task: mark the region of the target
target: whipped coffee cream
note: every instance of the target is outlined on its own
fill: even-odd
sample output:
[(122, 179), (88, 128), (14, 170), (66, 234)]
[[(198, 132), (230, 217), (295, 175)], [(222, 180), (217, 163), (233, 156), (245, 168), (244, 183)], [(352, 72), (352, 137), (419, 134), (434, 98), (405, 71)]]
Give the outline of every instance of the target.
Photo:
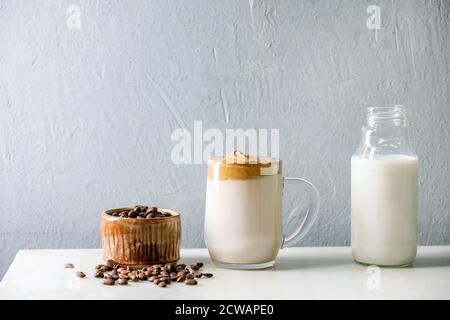
[(266, 157), (262, 158), (251, 157), (235, 152), (222, 158), (213, 158), (208, 163), (208, 172), (205, 223), (205, 240), (211, 257), (216, 263), (229, 264), (262, 264), (274, 261), (282, 243), (281, 206), (282, 181), (280, 160)]

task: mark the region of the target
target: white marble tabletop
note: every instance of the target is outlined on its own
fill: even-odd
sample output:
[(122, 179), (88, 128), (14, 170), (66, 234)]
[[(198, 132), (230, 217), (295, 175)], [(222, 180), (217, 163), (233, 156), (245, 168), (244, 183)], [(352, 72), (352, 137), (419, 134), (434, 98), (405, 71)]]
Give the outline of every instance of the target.
[[(450, 246), (434, 246), (432, 247), (419, 247), (418, 255), (414, 266), (406, 268), (387, 268), (369, 267), (353, 262), (349, 247), (307, 247), (284, 249), (280, 251), (275, 268), (257, 271), (244, 271), (220, 269), (211, 263), (206, 249), (183, 249), (180, 262), (187, 264), (199, 261), (205, 262), (204, 270), (214, 273), (214, 278), (200, 279), (197, 287), (176, 283), (166, 288), (160, 288), (148, 282), (131, 283), (127, 286), (103, 286), (100, 279), (93, 278), (94, 266), (102, 262), (100, 249), (26, 250), (19, 251), (0, 284), (0, 299), (197, 299), (450, 299)], [(77, 270), (85, 272), (88, 276), (82, 279), (75, 276)], [(70, 261), (75, 265), (75, 269), (67, 269), (63, 266)]]

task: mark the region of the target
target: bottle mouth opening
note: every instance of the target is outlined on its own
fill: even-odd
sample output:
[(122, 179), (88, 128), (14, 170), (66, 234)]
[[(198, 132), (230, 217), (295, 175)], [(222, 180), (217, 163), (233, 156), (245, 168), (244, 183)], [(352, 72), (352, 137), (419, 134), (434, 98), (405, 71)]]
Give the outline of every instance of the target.
[(406, 126), (407, 122), (406, 111), (404, 106), (400, 105), (393, 105), (395, 106), (379, 107), (371, 107), (367, 108), (366, 116), (368, 125), (373, 126), (380, 124), (392, 124), (400, 126)]

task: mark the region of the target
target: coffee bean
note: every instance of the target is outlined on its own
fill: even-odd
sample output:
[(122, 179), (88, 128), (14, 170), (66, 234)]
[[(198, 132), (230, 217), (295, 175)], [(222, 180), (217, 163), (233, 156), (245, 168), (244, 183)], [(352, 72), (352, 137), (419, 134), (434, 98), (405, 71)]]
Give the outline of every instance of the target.
[(147, 279), (147, 275), (145, 273), (141, 272), (138, 276), (139, 280), (143, 280), (142, 281)]
[(152, 276), (148, 279), (151, 283), (152, 282), (158, 278), (156, 276)]
[(196, 265), (200, 268), (202, 268), (204, 266), (203, 262), (197, 262)]
[(165, 217), (169, 217), (173, 215), (172, 214), (168, 212), (166, 212), (163, 214)]
[(196, 271), (192, 274), (197, 278), (201, 278), (202, 277), (202, 273), (198, 271)]
[(155, 213), (159, 210), (158, 209), (157, 207), (151, 207), (151, 212)]
[(139, 280), (139, 279), (136, 274), (131, 273), (128, 275), (130, 280), (136, 282), (140, 281)]
[(124, 218), (128, 217), (128, 216), (127, 212), (121, 212), (119, 216), (119, 217)]
[(192, 270), (196, 271), (200, 269), (200, 267), (196, 264), (192, 264), (191, 267)]
[(181, 276), (177, 278), (176, 282), (183, 282), (187, 279), (186, 278), (185, 276)]
[(66, 268), (74, 268), (74, 265), (71, 263), (67, 263), (63, 266)]
[(159, 275), (165, 276), (163, 277), (169, 276), (169, 273), (165, 271), (163, 271), (159, 273), (161, 274)]
[(129, 278), (127, 274), (121, 273), (120, 275), (119, 273), (119, 278), (122, 279), (128, 280)]
[(99, 270), (103, 265), (102, 264), (98, 264), (95, 268), (95, 269)]
[(194, 275), (192, 274), (187, 274), (186, 277), (186, 279), (194, 279)]
[(158, 279), (155, 279), (153, 282), (153, 283), (157, 284), (162, 280)]
[(128, 217), (131, 218), (136, 218), (138, 215), (139, 214), (135, 211), (131, 211), (128, 213)]
[(103, 278), (103, 274), (100, 270), (96, 270), (95, 274), (94, 272), (94, 277), (99, 278)]
[(203, 272), (202, 275), (208, 278), (214, 277), (213, 276), (213, 274), (211, 273), (207, 273)]
[(114, 285), (115, 283), (115, 281), (114, 280), (110, 278), (106, 278), (103, 282), (104, 285)]
[(82, 278), (86, 277), (86, 276), (83, 272), (79, 271), (77, 271), (76, 274), (76, 276)]
[(198, 282), (194, 279), (187, 279), (184, 283), (187, 285), (197, 285)]
[(118, 282), (119, 285), (127, 285), (128, 283), (129, 282), (125, 279), (119, 279)]
[(165, 287), (168, 285), (164, 282), (159, 282), (158, 285), (160, 287)]
[(109, 261), (108, 259), (105, 265), (111, 268), (114, 266), (115, 262), (113, 260), (109, 259)]

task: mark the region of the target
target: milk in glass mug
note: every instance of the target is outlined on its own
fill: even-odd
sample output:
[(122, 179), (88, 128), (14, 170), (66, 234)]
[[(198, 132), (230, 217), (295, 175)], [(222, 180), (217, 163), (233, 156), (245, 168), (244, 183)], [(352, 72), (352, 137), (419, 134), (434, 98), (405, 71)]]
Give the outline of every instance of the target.
[[(211, 158), (208, 162), (208, 171), (205, 214), (205, 242), (213, 262), (220, 267), (239, 269), (256, 269), (273, 267), (279, 249), (305, 236), (310, 229), (317, 216), (319, 207), (319, 195), (315, 186), (304, 179), (283, 177), (281, 160), (269, 157), (252, 157), (236, 151), (226, 156)], [(310, 204), (306, 215), (294, 232), (286, 237), (282, 232), (282, 190), (285, 183), (301, 184), (305, 186), (310, 199)]]

